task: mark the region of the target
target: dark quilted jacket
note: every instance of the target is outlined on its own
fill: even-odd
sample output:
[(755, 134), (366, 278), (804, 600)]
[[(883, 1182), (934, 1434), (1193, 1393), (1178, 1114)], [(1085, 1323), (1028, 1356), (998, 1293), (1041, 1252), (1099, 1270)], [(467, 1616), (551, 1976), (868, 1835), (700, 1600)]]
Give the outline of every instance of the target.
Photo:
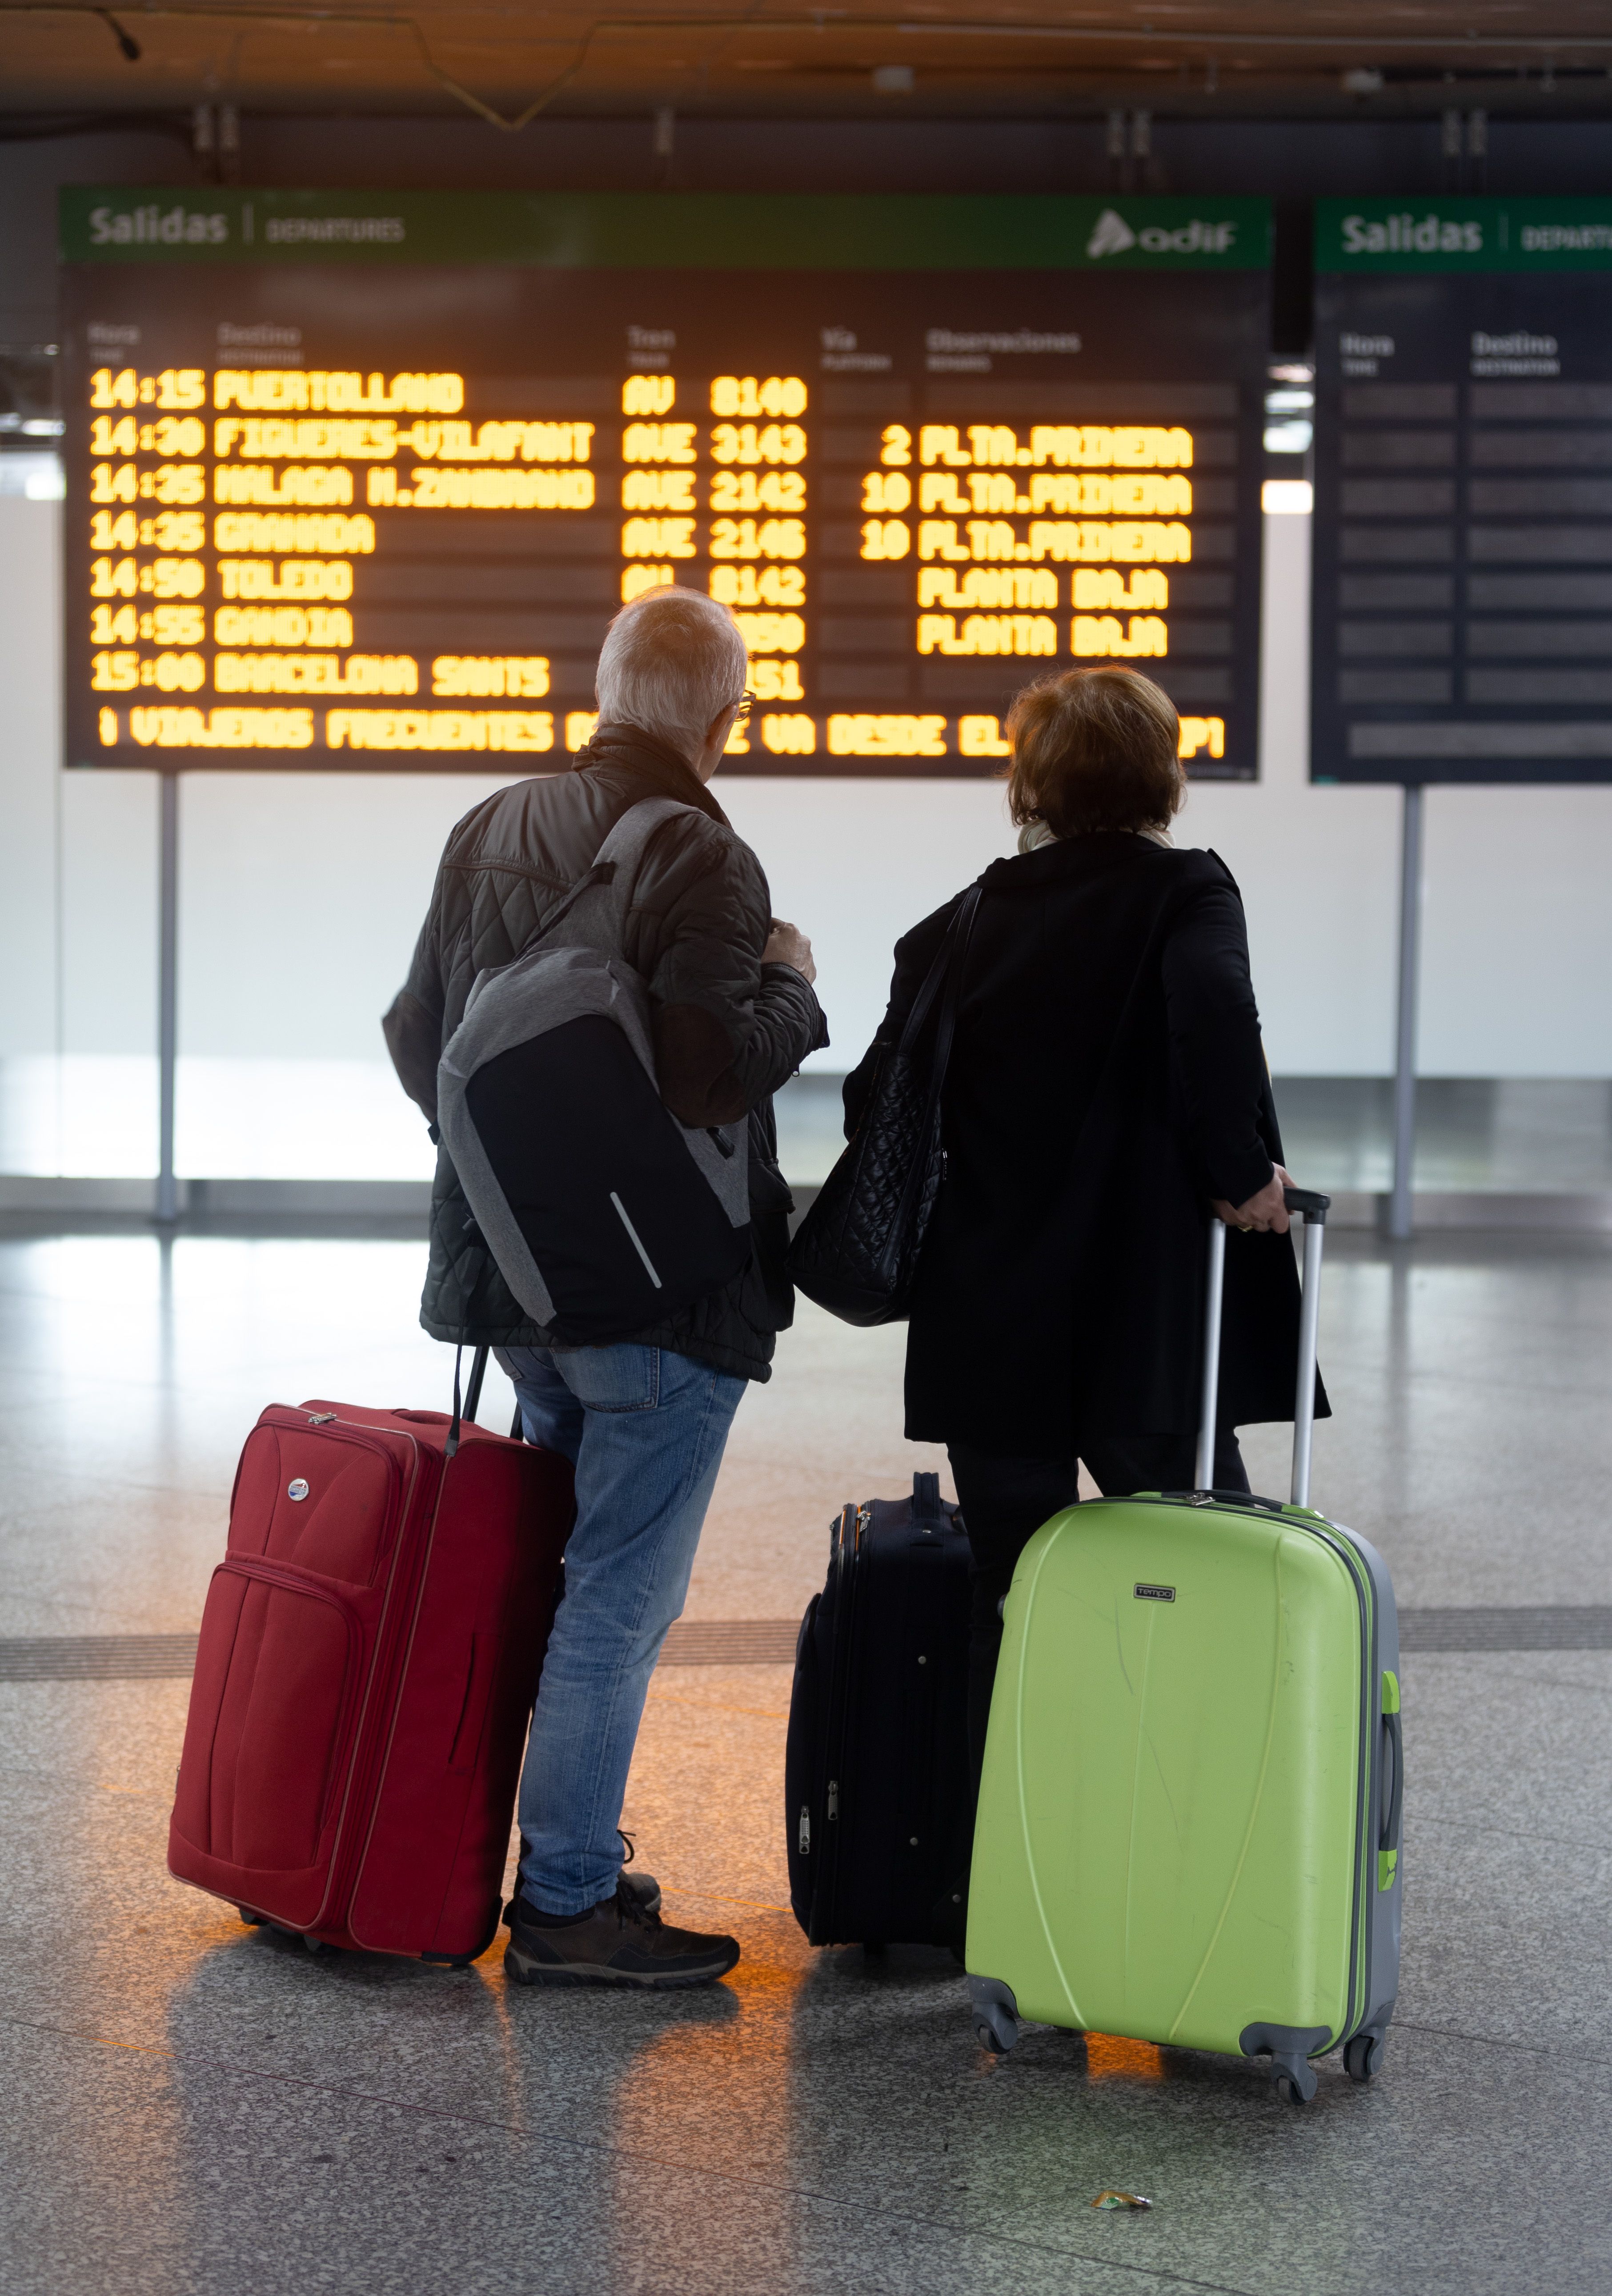
[[(601, 727), (570, 772), (513, 784), (473, 808), (450, 833), (407, 980), (382, 1023), (402, 1085), (435, 1128), (436, 1067), (479, 972), (511, 963), (531, 939), (566, 888), (587, 873), (614, 822), (643, 799), (672, 797), (692, 811), (665, 824), (649, 846), (638, 877), (624, 954), (652, 990), (658, 1078), (667, 1105), (690, 1125), (748, 1121), (753, 1252), (736, 1281), (666, 1323), (635, 1335), (744, 1376), (765, 1381), (777, 1332), (791, 1322), (794, 1298), (783, 1268), (791, 1199), (777, 1168), (771, 1095), (827, 1037), (821, 1011), (805, 978), (788, 965), (760, 963), (771, 922), (769, 890), (760, 864), (683, 759), (636, 729)], [(478, 1344), (548, 1345), (547, 1334), (526, 1316), (480, 1244), (451, 1161), (439, 1147), (421, 1323), (434, 1338)]]

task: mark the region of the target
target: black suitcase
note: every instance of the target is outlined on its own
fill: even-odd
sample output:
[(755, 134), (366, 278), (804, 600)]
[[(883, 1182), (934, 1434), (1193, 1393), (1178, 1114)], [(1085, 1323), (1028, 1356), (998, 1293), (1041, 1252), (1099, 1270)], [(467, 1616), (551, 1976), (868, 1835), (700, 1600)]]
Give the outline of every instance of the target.
[(827, 1583), (805, 1611), (797, 1645), (786, 1752), (785, 1781), (791, 1897), (797, 1919), (812, 1944), (915, 1942), (962, 1946), (969, 1840), (966, 1682), (969, 1603), (968, 1544), (959, 1512), (942, 1503), (937, 1474), (916, 1473), (911, 1499), (848, 1505), (832, 1528)]

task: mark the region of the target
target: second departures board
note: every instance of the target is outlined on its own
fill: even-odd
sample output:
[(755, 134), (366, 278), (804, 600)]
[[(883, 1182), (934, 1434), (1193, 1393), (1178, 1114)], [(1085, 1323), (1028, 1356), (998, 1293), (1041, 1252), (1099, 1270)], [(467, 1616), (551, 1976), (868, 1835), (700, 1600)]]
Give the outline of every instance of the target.
[(1193, 773), (1246, 779), (1256, 770), (1262, 405), (1268, 335), (1269, 213), (1261, 201), (1039, 198), (400, 195), (82, 190), (62, 195), (67, 519), (67, 759), (76, 765), (489, 768), (489, 754), (561, 759), (588, 737), (597, 647), (621, 601), (672, 582), (709, 591), (740, 618), (757, 704), (728, 770), (974, 775), (999, 771), (1009, 699), (1038, 674), (1110, 660), (1145, 668), (1176, 701)]
[(1320, 201), (1317, 213), (1315, 524), (1312, 604), (1312, 777), (1339, 782), (1580, 782), (1612, 779), (1612, 200), (1473, 200)]

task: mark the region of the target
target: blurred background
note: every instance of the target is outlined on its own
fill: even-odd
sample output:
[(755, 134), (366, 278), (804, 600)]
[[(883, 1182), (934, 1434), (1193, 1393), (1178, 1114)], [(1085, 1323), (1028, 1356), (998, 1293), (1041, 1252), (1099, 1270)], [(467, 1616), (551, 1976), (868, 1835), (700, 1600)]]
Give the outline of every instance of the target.
[[(1362, 675), (1312, 660), (1312, 580), (1336, 582), (1349, 422), (1402, 439), (1418, 417), (1344, 405), (1338, 326), (1318, 324), (1317, 202), (1471, 216), (1470, 201), (1567, 202), (1586, 277), (1550, 266), (1563, 373), (1591, 390), (1560, 418), (1548, 498), (1533, 470), (1497, 482), (1540, 564), (1612, 565), (1612, 15), (1595, 0), (1074, 0), (1072, 5), (637, 6), (617, 18), (515, 0), (394, 6), (0, 0), (0, 1821), (6, 2161), (0, 2276), (19, 2295), (465, 2289), (504, 2296), (869, 2290), (979, 2296), (1215, 2289), (1251, 2296), (1605, 2292), (1612, 2281), (1607, 2202), (1612, 1546), (1606, 1535), (1612, 1337), (1612, 785), (1340, 786), (1318, 781)], [(168, 1823), (197, 1625), (243, 1436), (271, 1397), (447, 1406), (453, 1360), (415, 1322), (432, 1149), (386, 1062), (378, 1021), (404, 977), (448, 828), (510, 774), (191, 769), (168, 810), (156, 771), (65, 763), (63, 631), (84, 645), (63, 469), (87, 470), (82, 396), (63, 392), (57, 194), (112, 185), (161, 207), (259, 193), (901, 193), (1080, 195), (1120, 249), (1144, 197), (1271, 201), (1270, 331), (1241, 386), (1237, 580), (1262, 558), (1257, 778), (1195, 782), (1178, 836), (1219, 851), (1240, 882), (1289, 1165), (1337, 1202), (1321, 1295), (1321, 1357), (1335, 1411), (1316, 1436), (1318, 1504), (1376, 1542), (1394, 1574), (1404, 1650), (1406, 1961), (1386, 2073), (1364, 2091), (1331, 2062), (1305, 2114), (1278, 2104), (1252, 2065), (1110, 2037), (1034, 2031), (1004, 2061), (977, 2050), (949, 1953), (809, 1948), (787, 1902), (783, 1766), (796, 1621), (824, 1578), (830, 1515), (947, 1462), (902, 1438), (901, 1328), (855, 1331), (804, 1305), (735, 1426), (682, 1619), (656, 1668), (623, 1816), (676, 1920), (742, 1935), (732, 1982), (695, 1994), (626, 1997), (506, 1989), (497, 1945), (466, 1972), (355, 1953), (317, 1958), (167, 1874)], [(836, 1153), (840, 1084), (879, 1022), (895, 939), (1015, 841), (990, 775), (745, 773), (731, 759), (715, 791), (814, 947), (834, 1041), (779, 1097), (784, 1166), (802, 1202)], [(1557, 611), (1524, 598), (1493, 715), (1569, 718), (1590, 771), (1612, 760), (1612, 570)], [(1380, 542), (1445, 483), (1380, 468), (1361, 486)], [(172, 1009), (173, 1199), (159, 1205), (159, 1037)], [(1263, 1425), (1247, 1444), (1256, 1488), (1287, 1489), (1287, 1428)], [(1455, 672), (1377, 663), (1363, 689), (1402, 701)], [(1434, 645), (1429, 622), (1399, 636), (1382, 589), (1369, 632), (1384, 658)], [(169, 1008), (159, 949), (162, 884), (177, 930)], [(1449, 403), (1476, 348), (1447, 325)], [(492, 1374), (481, 1422), (508, 1426), (511, 1390)], [(1421, 940), (1402, 997), (1404, 893)], [(1155, 324), (1183, 340), (1164, 269)], [(1152, 2210), (1093, 2213), (1117, 2185)], [(1323, 586), (1318, 649), (1342, 630)]]
[[(1605, 179), (1608, 49), (1596, 10), (1558, 11), (1548, 31), (1505, 12), (1327, 7), (1173, 10), (1168, 32), (1126, 8), (1111, 21), (821, 16), (694, 21), (652, 11), (625, 25), (520, 10), (302, 15), (226, 5), (154, 12), (0, 7), (8, 107), (0, 134), (0, 1207), (131, 1212), (149, 1207), (157, 1153), (157, 776), (60, 767), (61, 591), (54, 206), (59, 185), (238, 183), (350, 188), (1256, 192), (1276, 202), (1259, 781), (1196, 787), (1180, 834), (1220, 851), (1244, 889), (1269, 1054), (1294, 1161), (1367, 1221), (1391, 1176), (1400, 808), (1397, 791), (1310, 783), (1308, 476), (1313, 450), (1312, 201), (1328, 194), (1581, 192)], [(177, 1167), (193, 1210), (414, 1212), (432, 1160), (420, 1122), (391, 1083), (376, 1023), (404, 973), (446, 829), (495, 782), (464, 774), (185, 774), (180, 848)], [(1519, 1207), (1440, 1199), (1574, 1196), (1573, 1220), (1600, 1222), (1612, 1193), (1612, 789), (1435, 789), (1427, 800), (1416, 1178), (1423, 1218), (1520, 1218)], [(816, 1183), (835, 1151), (836, 1076), (856, 1062), (882, 1011), (892, 940), (1011, 841), (991, 781), (749, 778), (729, 771), (721, 798), (769, 868), (777, 909), (813, 936), (834, 1038), (780, 1109), (791, 1179)]]

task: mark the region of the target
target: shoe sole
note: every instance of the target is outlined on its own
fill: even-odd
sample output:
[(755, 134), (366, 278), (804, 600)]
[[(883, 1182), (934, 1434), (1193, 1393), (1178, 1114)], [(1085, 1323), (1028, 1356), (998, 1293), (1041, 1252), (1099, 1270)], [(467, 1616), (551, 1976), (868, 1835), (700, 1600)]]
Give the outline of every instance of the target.
[(718, 1981), (737, 1964), (738, 1954), (717, 1966), (706, 1966), (696, 1971), (662, 1973), (618, 1971), (601, 1965), (552, 1964), (535, 1960), (512, 1943), (506, 1948), (504, 1968), (517, 1985), (557, 1988), (628, 1988), (643, 1990), (685, 1989)]

